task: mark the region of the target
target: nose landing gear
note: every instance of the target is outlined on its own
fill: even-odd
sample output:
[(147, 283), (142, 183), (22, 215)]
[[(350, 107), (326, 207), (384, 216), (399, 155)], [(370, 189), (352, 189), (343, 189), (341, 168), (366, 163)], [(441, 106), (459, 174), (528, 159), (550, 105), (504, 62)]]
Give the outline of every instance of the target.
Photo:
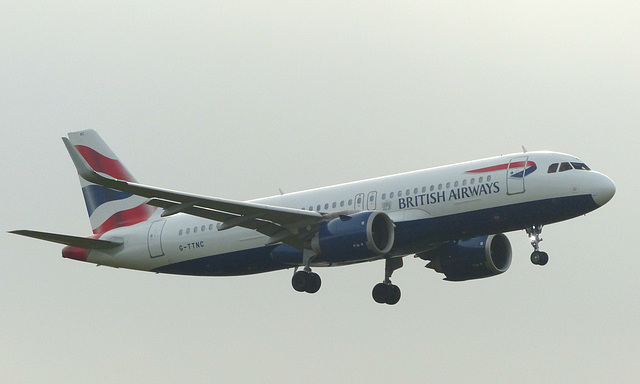
[(526, 231), (527, 234), (531, 240), (531, 244), (535, 250), (531, 255), (531, 262), (535, 265), (545, 266), (549, 261), (549, 257), (547, 253), (539, 250), (539, 243), (543, 240), (540, 236), (542, 229), (543, 225), (534, 225), (534, 226), (527, 228)]

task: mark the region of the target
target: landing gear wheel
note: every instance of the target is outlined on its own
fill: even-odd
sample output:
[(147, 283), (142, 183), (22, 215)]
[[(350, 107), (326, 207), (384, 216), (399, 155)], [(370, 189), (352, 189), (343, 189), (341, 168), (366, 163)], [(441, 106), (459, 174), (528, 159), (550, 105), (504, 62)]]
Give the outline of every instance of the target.
[(320, 276), (316, 273), (312, 272), (310, 272), (307, 280), (307, 283), (305, 291), (311, 294), (315, 293), (320, 289), (321, 285), (321, 280)]
[(549, 256), (546, 252), (538, 251), (534, 251), (531, 255), (531, 261), (533, 264), (543, 266), (547, 264), (549, 260)]
[(536, 225), (526, 229), (526, 231), (531, 240), (531, 244), (535, 250), (531, 255), (531, 261), (534, 265), (538, 265), (543, 266), (547, 264), (549, 260), (548, 254), (539, 250), (539, 243), (543, 240), (540, 236), (542, 229), (543, 225)]
[(394, 305), (399, 302), (401, 296), (401, 292), (399, 287), (392, 284), (379, 283), (373, 288), (372, 295), (373, 299), (378, 303), (383, 304)]
[(547, 264), (549, 260), (549, 257), (547, 253), (545, 252), (540, 252), (542, 253), (542, 257), (539, 263), (540, 266), (543, 266)]
[(386, 304), (390, 305), (394, 305), (398, 303), (401, 297), (401, 292), (399, 287), (395, 285), (391, 285), (390, 288), (390, 294), (387, 300)]
[(311, 272), (303, 271), (298, 271), (293, 275), (292, 280), (292, 285), (294, 289), (299, 292), (316, 293), (320, 289), (321, 285), (321, 279), (319, 275), (315, 273)]
[(308, 278), (307, 279), (308, 273), (303, 271), (298, 271), (293, 275), (292, 280), (292, 285), (294, 289), (295, 290), (299, 292), (304, 292), (306, 287)]
[(375, 301), (380, 304), (382, 304), (386, 303), (386, 300), (388, 292), (388, 285), (387, 285), (383, 283), (379, 283), (374, 286), (374, 287), (372, 291), (372, 296), (374, 300)]
[(390, 278), (393, 272), (403, 266), (402, 258), (387, 258), (385, 261), (385, 277), (384, 282), (375, 285), (372, 291), (372, 298), (378, 303), (383, 304), (394, 305), (399, 302), (401, 295), (400, 287), (392, 284)]

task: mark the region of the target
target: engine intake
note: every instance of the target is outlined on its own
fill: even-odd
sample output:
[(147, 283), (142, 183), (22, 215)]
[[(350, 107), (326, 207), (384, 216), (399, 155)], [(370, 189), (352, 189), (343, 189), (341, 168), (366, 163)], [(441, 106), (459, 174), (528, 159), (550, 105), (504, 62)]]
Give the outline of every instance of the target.
[(332, 263), (337, 262), (347, 262), (365, 260), (388, 253), (392, 248), (394, 241), (394, 225), (391, 219), (383, 212), (361, 212), (351, 215), (342, 215), (323, 224), (318, 232), (313, 238), (311, 242), (312, 249), (325, 261)]
[(460, 281), (484, 278), (497, 275), (507, 271), (510, 266), (512, 258), (512, 249), (508, 238), (503, 234), (498, 234), (451, 242), (433, 250), (418, 254), (421, 259), (430, 260), (426, 267), (447, 275), (445, 280)]

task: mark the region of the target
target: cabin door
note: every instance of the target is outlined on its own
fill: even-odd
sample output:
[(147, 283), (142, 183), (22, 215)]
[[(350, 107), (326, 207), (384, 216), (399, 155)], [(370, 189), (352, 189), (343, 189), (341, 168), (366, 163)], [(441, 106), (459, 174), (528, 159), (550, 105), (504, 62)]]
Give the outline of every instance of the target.
[(528, 157), (526, 156), (511, 159), (507, 171), (507, 194), (511, 195), (516, 194), (525, 193), (525, 169), (526, 171)]
[(148, 235), (148, 248), (150, 257), (157, 257), (165, 255), (162, 248), (161, 239), (162, 231), (165, 224), (166, 220), (160, 220), (152, 223), (149, 230)]

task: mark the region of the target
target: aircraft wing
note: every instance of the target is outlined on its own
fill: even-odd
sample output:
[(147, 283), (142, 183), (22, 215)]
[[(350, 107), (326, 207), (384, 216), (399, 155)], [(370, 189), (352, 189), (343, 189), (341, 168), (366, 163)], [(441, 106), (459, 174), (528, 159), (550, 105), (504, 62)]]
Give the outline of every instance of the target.
[(239, 201), (185, 193), (116, 179), (102, 175), (95, 171), (91, 167), (68, 139), (63, 137), (65, 145), (81, 177), (90, 182), (116, 190), (122, 191), (149, 198), (148, 204), (166, 209), (161, 216), (168, 216), (178, 213), (184, 213), (222, 222), (218, 229), (223, 230), (238, 226), (255, 230), (269, 237), (268, 244), (284, 242), (297, 248), (303, 248), (305, 235), (309, 233), (308, 227), (314, 228), (324, 217), (318, 212)]

